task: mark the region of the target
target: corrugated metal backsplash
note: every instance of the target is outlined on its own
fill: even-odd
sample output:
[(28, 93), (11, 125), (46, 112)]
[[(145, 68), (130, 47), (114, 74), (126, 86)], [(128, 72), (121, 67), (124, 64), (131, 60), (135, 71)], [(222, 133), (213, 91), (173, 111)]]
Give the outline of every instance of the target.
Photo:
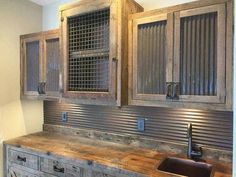
[[(186, 134), (187, 124), (189, 122), (193, 123), (193, 138), (195, 143), (200, 144), (207, 147), (228, 150), (232, 150), (233, 114), (232, 112), (209, 111), (185, 109), (163, 108), (141, 107), (127, 106), (120, 108), (116, 107), (81, 105), (69, 104), (45, 101), (44, 104), (44, 120), (46, 124), (63, 125), (109, 132), (121, 134), (138, 135), (158, 140), (183, 144), (187, 142)], [(139, 117), (147, 119), (145, 127), (145, 132), (143, 133), (137, 131), (137, 118), (141, 118)], [(61, 122), (61, 114), (62, 110), (68, 112), (68, 122)]]

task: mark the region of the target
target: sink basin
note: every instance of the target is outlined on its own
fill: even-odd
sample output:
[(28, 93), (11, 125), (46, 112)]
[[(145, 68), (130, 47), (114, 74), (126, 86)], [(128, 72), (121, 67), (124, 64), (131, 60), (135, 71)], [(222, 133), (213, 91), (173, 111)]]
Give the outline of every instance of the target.
[(158, 166), (158, 170), (165, 172), (181, 175), (189, 177), (212, 177), (213, 175), (213, 169), (212, 165), (206, 163), (200, 162), (196, 162), (192, 160), (183, 159), (179, 158), (169, 157), (165, 159), (164, 159), (160, 165)]

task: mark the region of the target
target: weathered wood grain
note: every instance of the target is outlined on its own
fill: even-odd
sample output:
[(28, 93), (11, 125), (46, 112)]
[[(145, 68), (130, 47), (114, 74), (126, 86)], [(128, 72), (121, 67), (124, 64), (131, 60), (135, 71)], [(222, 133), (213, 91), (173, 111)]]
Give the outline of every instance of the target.
[[(156, 176), (163, 177), (172, 176), (156, 170), (156, 166), (167, 156), (175, 156), (175, 154), (162, 153), (146, 149), (134, 148), (136, 147), (122, 145), (114, 143), (110, 143), (96, 140), (92, 140), (70, 136), (65, 136), (58, 134), (49, 133), (45, 132), (40, 133), (32, 134), (4, 142), (4, 144), (22, 148), (35, 153), (42, 154), (41, 156), (44, 156), (49, 158), (55, 156), (62, 158), (69, 159), (73, 159), (85, 165), (87, 163), (90, 167), (97, 168), (100, 166), (101, 169), (105, 169), (104, 166), (108, 167), (111, 172), (116, 169), (124, 174), (128, 172), (133, 172), (128, 175), (133, 176), (132, 173), (141, 175), (146, 176)], [(224, 173), (229, 176), (231, 172), (231, 164), (215, 162), (207, 159), (207, 162), (212, 163), (220, 174)], [(99, 165), (101, 163), (103, 167)], [(90, 168), (88, 167), (84, 166), (86, 168)], [(114, 174), (119, 175), (116, 173)]]

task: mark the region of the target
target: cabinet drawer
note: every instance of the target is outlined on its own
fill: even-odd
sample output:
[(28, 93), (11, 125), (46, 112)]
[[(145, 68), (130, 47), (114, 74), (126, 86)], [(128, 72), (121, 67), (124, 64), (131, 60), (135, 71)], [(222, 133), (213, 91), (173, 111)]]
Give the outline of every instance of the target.
[(67, 164), (66, 167), (66, 177), (78, 177), (83, 176), (81, 175), (87, 173), (84, 171), (85, 170), (81, 168), (70, 164)]
[(41, 157), (43, 158), (40, 158), (40, 170), (43, 172), (47, 173), (61, 177), (78, 177), (82, 174), (86, 173), (83, 168), (78, 167), (73, 165), (64, 163), (53, 159), (49, 159), (45, 158)]
[(10, 162), (20, 165), (36, 170), (38, 170), (38, 157), (35, 155), (30, 154), (14, 150), (10, 149), (8, 151), (8, 157)]
[(35, 174), (33, 174), (26, 171), (25, 170), (12, 167), (10, 167), (9, 170), (8, 175), (6, 176), (11, 177), (39, 177)]
[(60, 177), (64, 177), (65, 175), (65, 171), (66, 165), (63, 163), (59, 161), (51, 159), (43, 158), (41, 156), (40, 161), (40, 170), (43, 172), (55, 175)]

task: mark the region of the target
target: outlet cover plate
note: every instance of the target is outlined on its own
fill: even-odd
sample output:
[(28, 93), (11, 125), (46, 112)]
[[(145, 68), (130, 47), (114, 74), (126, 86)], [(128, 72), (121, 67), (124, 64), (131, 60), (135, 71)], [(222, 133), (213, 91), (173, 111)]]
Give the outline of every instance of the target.
[(145, 118), (138, 118), (137, 123), (137, 127), (138, 131), (143, 132), (145, 131)]
[(68, 112), (61, 112), (61, 121), (63, 122), (67, 122), (68, 120)]

